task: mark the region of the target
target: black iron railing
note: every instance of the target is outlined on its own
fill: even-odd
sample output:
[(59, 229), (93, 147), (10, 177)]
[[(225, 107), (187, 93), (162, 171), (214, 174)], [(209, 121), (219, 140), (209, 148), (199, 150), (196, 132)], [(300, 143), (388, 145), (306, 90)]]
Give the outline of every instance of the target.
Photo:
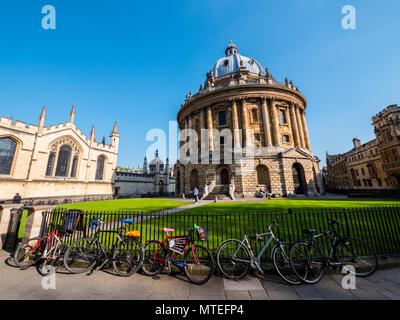
[[(278, 238), (284, 241), (289, 242), (306, 237), (303, 233), (304, 228), (314, 228), (321, 232), (330, 228), (329, 221), (330, 217), (343, 223), (337, 229), (344, 236), (352, 236), (360, 238), (370, 243), (378, 255), (389, 255), (400, 254), (400, 207), (375, 207), (373, 208), (364, 208), (325, 210), (294, 210), (287, 212), (239, 212), (225, 213), (215, 212), (191, 213), (190, 211), (178, 213), (163, 212), (149, 213), (142, 213), (134, 211), (104, 212), (84, 212), (76, 210), (57, 209), (43, 213), (42, 233), (45, 234), (56, 229), (70, 232), (66, 241), (70, 243), (78, 238), (91, 236), (95, 233), (90, 227), (90, 222), (92, 218), (98, 217), (104, 220), (103, 228), (107, 230), (115, 230), (122, 226), (121, 219), (126, 218), (132, 218), (134, 222), (127, 230), (139, 230), (143, 245), (146, 241), (154, 239), (162, 241), (166, 235), (163, 231), (163, 227), (175, 229), (174, 235), (182, 235), (187, 234), (187, 229), (195, 224), (211, 228), (209, 240), (203, 242), (214, 254), (222, 241), (232, 238), (242, 239), (244, 235), (265, 232), (267, 227), (275, 220), (279, 223), (279, 227), (273, 229)], [(108, 249), (116, 242), (115, 234), (111, 233), (100, 234), (100, 240)], [(262, 248), (263, 242), (251, 243), (256, 252)], [(328, 249), (328, 239), (323, 239), (323, 247)], [(265, 252), (265, 259), (269, 258), (271, 248)]]

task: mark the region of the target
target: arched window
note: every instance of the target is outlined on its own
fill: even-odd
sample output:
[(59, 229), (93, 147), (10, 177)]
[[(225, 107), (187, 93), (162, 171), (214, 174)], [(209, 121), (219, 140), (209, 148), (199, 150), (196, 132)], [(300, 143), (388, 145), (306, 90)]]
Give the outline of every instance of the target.
[(105, 157), (103, 156), (99, 156), (97, 159), (97, 163), (96, 174), (95, 179), (98, 180), (103, 180), (104, 166), (105, 161)]
[(9, 138), (0, 138), (0, 174), (6, 175), (10, 174), (13, 161), (17, 144), (15, 141)]
[(57, 164), (56, 171), (55, 175), (58, 176), (67, 177), (69, 172), (69, 168), (71, 157), (72, 150), (70, 146), (68, 145), (62, 145), (59, 151)]

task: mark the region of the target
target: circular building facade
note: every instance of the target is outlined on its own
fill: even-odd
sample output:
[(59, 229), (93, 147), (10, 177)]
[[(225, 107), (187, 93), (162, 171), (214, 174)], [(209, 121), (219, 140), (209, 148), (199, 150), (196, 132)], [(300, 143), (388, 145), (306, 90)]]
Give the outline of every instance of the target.
[[(314, 156), (311, 150), (306, 120), (306, 99), (293, 84), (286, 79), (284, 83), (276, 81), (267, 69), (263, 69), (260, 63), (253, 59), (241, 55), (236, 45), (231, 42), (225, 50), (225, 57), (219, 59), (196, 94), (189, 93), (177, 116), (180, 132), (180, 155), (175, 170), (177, 194), (189, 194), (194, 187), (198, 188), (201, 195), (207, 199), (227, 196), (231, 198), (254, 197), (259, 189), (266, 190), (278, 197), (294, 194), (313, 195), (322, 190), (318, 158)], [(188, 146), (193, 133), (197, 133), (196, 148)]]

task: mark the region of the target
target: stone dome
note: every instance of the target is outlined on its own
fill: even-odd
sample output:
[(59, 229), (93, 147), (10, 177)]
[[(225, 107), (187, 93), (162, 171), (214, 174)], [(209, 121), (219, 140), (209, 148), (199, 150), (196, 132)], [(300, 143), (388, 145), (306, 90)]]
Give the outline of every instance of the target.
[(218, 60), (213, 69), (213, 73), (214, 77), (219, 78), (229, 74), (237, 73), (239, 70), (244, 71), (255, 74), (264, 76), (266, 74), (263, 68), (259, 62), (252, 58), (247, 57), (239, 54), (239, 51), (236, 45), (231, 41), (225, 51), (226, 56)]

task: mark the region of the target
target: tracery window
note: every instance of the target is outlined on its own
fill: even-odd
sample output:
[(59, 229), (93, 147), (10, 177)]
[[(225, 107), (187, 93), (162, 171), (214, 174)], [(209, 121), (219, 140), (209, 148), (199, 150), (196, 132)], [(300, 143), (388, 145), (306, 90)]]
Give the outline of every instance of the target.
[(13, 139), (9, 138), (5, 137), (7, 138), (0, 138), (0, 174), (6, 175), (10, 174), (15, 154), (15, 152), (17, 144)]
[(55, 175), (64, 177), (68, 176), (69, 170), (69, 166), (71, 158), (71, 154), (72, 150), (70, 146), (68, 145), (62, 145), (60, 149), (58, 156), (57, 166)]
[(50, 147), (48, 162), (46, 169), (46, 176), (51, 177), (51, 176), (62, 177), (77, 177), (79, 163), (80, 153), (80, 148), (74, 140), (69, 137), (65, 136), (58, 139), (51, 144)]

